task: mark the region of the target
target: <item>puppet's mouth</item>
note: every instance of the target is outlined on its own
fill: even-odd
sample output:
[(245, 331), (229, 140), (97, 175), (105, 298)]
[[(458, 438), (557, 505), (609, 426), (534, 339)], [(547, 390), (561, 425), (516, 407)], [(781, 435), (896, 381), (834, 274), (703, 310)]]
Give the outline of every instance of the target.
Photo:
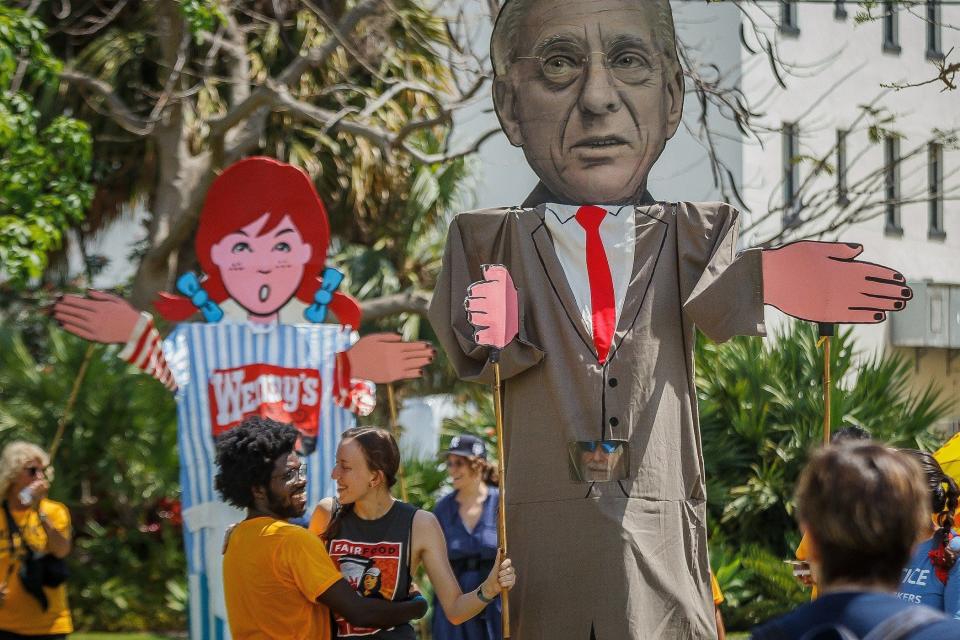
[(260, 301), (265, 302), (269, 298), (270, 290), (269, 285), (262, 285), (259, 290), (258, 295)]
[(574, 146), (574, 148), (597, 149), (620, 146), (627, 144), (627, 140), (615, 135), (608, 136), (592, 136), (579, 140)]

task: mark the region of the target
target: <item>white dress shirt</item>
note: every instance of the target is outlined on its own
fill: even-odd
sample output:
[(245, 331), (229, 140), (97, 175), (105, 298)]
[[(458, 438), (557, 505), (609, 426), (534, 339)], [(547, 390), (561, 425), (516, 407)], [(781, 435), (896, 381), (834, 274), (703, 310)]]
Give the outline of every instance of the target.
[[(575, 217), (580, 206), (547, 203), (546, 207), (545, 222), (553, 240), (555, 250), (586, 326), (592, 331), (592, 310), (589, 279), (586, 261), (586, 233)], [(600, 226), (600, 234), (610, 269), (613, 284), (616, 310), (616, 323), (618, 324), (633, 270), (635, 243), (634, 209), (632, 205), (617, 206), (602, 206), (607, 212)]]

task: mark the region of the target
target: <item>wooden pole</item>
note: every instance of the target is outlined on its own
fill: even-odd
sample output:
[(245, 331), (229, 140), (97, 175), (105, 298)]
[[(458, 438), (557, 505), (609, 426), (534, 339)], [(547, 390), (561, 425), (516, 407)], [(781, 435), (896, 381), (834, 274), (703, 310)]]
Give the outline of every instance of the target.
[[(392, 382), (387, 384), (387, 389), (388, 403), (390, 418), (390, 430), (399, 446), (400, 436), (400, 432), (394, 386)], [(409, 502), (403, 465), (401, 457), (398, 469), (398, 477), (400, 486), (401, 498), (403, 502)]]
[[(493, 364), (495, 378), (494, 393), (494, 402), (498, 458), (498, 470), (500, 481), (498, 519), (499, 558), (507, 558), (507, 539), (505, 509), (506, 480), (503, 429), (500, 367), (499, 362), (499, 351), (495, 350), (491, 354), (490, 360)], [(501, 589), (502, 620), (502, 636), (505, 640), (510, 638), (509, 602), (507, 589)]]
[(831, 434), (831, 401), (832, 387), (831, 364), (831, 338), (834, 334), (834, 325), (826, 323), (819, 323), (819, 332), (823, 346), (824, 360), (823, 386), (824, 402), (823, 445), (825, 446), (830, 444)]
[(77, 399), (79, 390), (94, 352), (96, 344), (90, 343), (87, 347), (81, 365), (75, 378), (63, 413), (58, 421), (57, 429), (48, 451), (48, 455), (51, 466), (57, 454), (65, 432), (66, 425), (70, 418)]

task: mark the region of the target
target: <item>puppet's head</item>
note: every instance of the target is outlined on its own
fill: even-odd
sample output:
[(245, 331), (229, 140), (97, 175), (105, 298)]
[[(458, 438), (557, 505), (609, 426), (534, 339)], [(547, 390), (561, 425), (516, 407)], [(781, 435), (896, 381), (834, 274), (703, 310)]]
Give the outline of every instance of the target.
[(522, 148), (528, 162), (548, 189), (562, 201), (580, 204), (627, 203), (642, 195), (649, 171), (679, 126), (683, 102), (683, 77), (677, 55), (673, 19), (668, 0), (508, 0), (500, 11), (490, 45), (495, 74), (494, 101), (500, 122), (511, 143)]
[(162, 293), (156, 304), (162, 315), (171, 320), (182, 320), (201, 309), (208, 320), (215, 320), (217, 305), (230, 297), (253, 319), (273, 317), (294, 298), (311, 305), (306, 312), (308, 320), (317, 321), (317, 311), (329, 303), (343, 324), (355, 324), (344, 295), (334, 292), (342, 277), (333, 269), (324, 269), (329, 239), (329, 228), (326, 212), (308, 176), (299, 168), (265, 157), (253, 157), (235, 163), (216, 178), (207, 194), (200, 217), (195, 243), (196, 256), (204, 276), (202, 281), (187, 273), (177, 281), (178, 289), (187, 299)]

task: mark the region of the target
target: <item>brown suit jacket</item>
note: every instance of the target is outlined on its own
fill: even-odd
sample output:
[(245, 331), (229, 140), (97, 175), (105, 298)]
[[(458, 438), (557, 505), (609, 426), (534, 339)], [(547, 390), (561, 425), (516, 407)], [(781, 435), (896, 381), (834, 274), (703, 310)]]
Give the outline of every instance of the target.
[[(582, 320), (543, 220), (545, 207), (482, 210), (458, 215), (451, 223), (442, 270), (430, 310), (430, 321), (460, 377), (490, 384), (493, 377), (487, 349), (474, 343), (463, 305), (467, 286), (481, 278), (481, 264), (499, 263), (507, 266), (521, 295), (520, 337), (503, 350), (507, 523), (509, 552), (518, 569), (518, 584), (511, 594), (514, 636), (520, 640), (568, 638), (586, 640), (593, 626), (597, 640), (716, 637), (708, 571), (705, 519), (705, 492), (693, 370), (694, 325), (718, 342), (737, 334), (760, 335), (764, 332), (760, 251), (736, 252), (738, 211), (723, 203), (656, 203), (635, 206), (636, 242), (633, 274), (606, 364), (599, 366), (590, 330)], [(624, 481), (585, 483), (572, 480), (567, 462), (569, 442), (618, 438), (630, 442), (629, 477)]]

